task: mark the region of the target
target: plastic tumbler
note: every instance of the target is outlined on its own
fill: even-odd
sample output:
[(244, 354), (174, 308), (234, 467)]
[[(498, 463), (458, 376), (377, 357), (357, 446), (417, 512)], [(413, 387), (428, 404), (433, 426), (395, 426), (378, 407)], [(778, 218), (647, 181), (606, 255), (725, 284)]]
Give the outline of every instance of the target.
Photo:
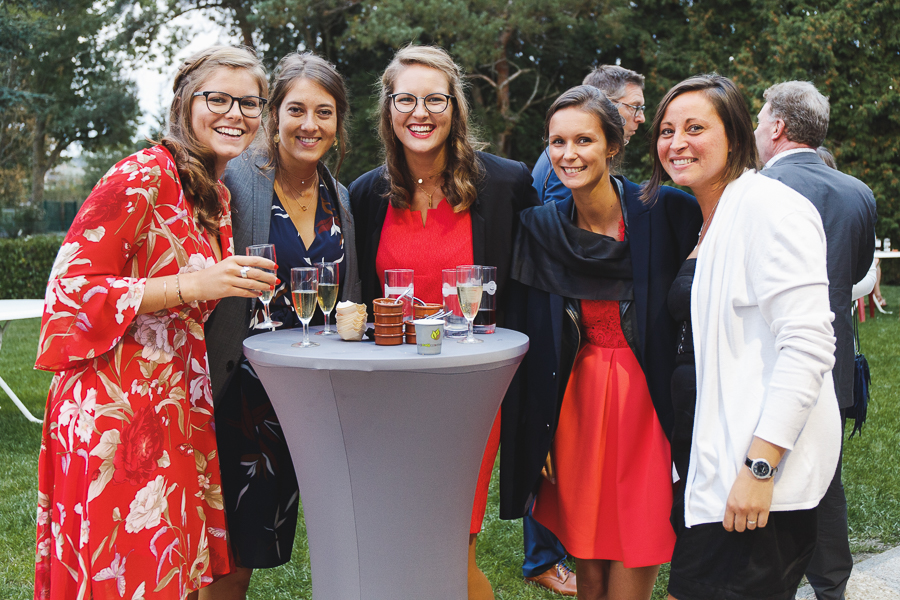
[(463, 316), (458, 300), (456, 288), (456, 269), (442, 269), (442, 286), (443, 306), (445, 311), (451, 311), (451, 313), (445, 317), (445, 336), (450, 337), (464, 337), (467, 333), (468, 326), (466, 320)]
[(496, 276), (497, 267), (489, 266), (482, 266), (482, 271), (483, 293), (480, 307), (474, 321), (474, 333), (483, 334), (489, 334), (494, 332), (496, 327), (496, 295), (497, 291)]
[(412, 302), (414, 294), (414, 288), (413, 284), (414, 276), (414, 271), (411, 269), (389, 269), (384, 271), (384, 298), (397, 298), (402, 295), (406, 294), (403, 299), (403, 310), (404, 320), (409, 320), (413, 319), (413, 313)]

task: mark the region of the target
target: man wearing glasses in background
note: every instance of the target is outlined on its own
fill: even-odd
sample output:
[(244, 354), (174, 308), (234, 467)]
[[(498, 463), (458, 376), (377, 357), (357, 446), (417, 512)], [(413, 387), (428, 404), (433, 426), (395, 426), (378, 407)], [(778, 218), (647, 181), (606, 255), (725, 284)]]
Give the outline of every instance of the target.
[[(527, 582), (544, 587), (565, 596), (576, 596), (576, 575), (569, 570), (563, 562), (568, 553), (553, 533), (534, 520), (529, 511), (523, 518), (524, 557), (523, 576)], [(626, 144), (645, 120), (643, 88), (644, 76), (634, 71), (615, 65), (600, 65), (585, 77), (583, 84), (598, 88), (615, 104), (624, 121), (624, 135)], [(532, 172), (533, 185), (543, 203), (564, 199), (571, 195), (571, 191), (562, 184), (552, 167), (546, 149), (540, 156)]]

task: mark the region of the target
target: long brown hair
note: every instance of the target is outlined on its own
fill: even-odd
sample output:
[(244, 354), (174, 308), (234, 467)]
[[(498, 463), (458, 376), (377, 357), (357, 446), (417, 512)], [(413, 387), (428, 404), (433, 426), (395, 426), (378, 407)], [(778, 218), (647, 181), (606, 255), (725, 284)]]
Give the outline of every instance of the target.
[(701, 91), (713, 106), (716, 113), (723, 123), (726, 136), (730, 148), (721, 182), (723, 187), (735, 180), (748, 168), (756, 168), (758, 164), (758, 156), (751, 116), (743, 97), (735, 84), (729, 78), (712, 73), (693, 76), (677, 84), (667, 92), (656, 111), (652, 125), (650, 151), (653, 164), (652, 176), (644, 187), (641, 197), (643, 202), (648, 203), (655, 200), (660, 185), (668, 176), (658, 155), (657, 146), (662, 122), (668, 107), (675, 98), (687, 92)]
[(466, 99), (462, 70), (444, 49), (433, 46), (420, 46), (408, 45), (397, 52), (383, 74), (379, 86), (380, 117), (379, 122), (379, 134), (382, 141), (386, 168), (385, 177), (389, 185), (387, 196), (395, 208), (409, 209), (415, 186), (405, 158), (403, 147), (393, 130), (391, 122), (391, 98), (396, 80), (404, 69), (413, 65), (422, 65), (439, 71), (447, 78), (450, 95), (454, 96), (450, 132), (447, 142), (447, 160), (442, 173), (446, 199), (455, 212), (460, 212), (469, 208), (477, 199), (477, 185), (482, 175), (482, 168), (475, 152), (485, 146), (477, 138), (469, 121), (470, 108)]
[(302, 79), (307, 79), (319, 85), (334, 98), (336, 110), (337, 124), (338, 158), (333, 174), (336, 179), (349, 148), (348, 142), (347, 125), (349, 117), (349, 105), (348, 94), (342, 78), (333, 65), (324, 59), (310, 52), (300, 53), (291, 53), (282, 58), (276, 68), (268, 106), (269, 119), (266, 125), (267, 129), (268, 167), (280, 168), (278, 148), (273, 138), (278, 131), (278, 114), (285, 97), (293, 84)]
[(200, 225), (210, 233), (217, 234), (219, 221), (223, 212), (219, 199), (216, 171), (216, 154), (198, 140), (192, 126), (193, 94), (199, 90), (218, 68), (246, 69), (256, 80), (261, 98), (266, 96), (267, 82), (264, 66), (250, 48), (218, 45), (202, 50), (184, 61), (178, 70), (173, 85), (174, 97), (169, 111), (167, 132), (160, 142), (173, 156), (184, 191), (192, 197), (197, 212), (196, 217)]

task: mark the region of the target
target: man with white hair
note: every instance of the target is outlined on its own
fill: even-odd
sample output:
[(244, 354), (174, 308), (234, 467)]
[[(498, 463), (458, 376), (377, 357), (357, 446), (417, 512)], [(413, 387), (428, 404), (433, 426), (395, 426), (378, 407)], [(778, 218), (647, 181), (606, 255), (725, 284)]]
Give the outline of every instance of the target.
[[(828, 129), (830, 109), (828, 100), (809, 82), (789, 81), (769, 87), (763, 94), (766, 101), (758, 116), (758, 124), (755, 134), (760, 160), (765, 165), (761, 173), (784, 183), (809, 199), (821, 215), (826, 236), (830, 307), (834, 315), (834, 330), (836, 338), (835, 364), (833, 374), (836, 394), (842, 413), (853, 404), (854, 351), (851, 306), (851, 289), (854, 284), (864, 278), (873, 260), (876, 208), (873, 194), (867, 186), (855, 178), (828, 167), (815, 152), (824, 140)], [(818, 541), (806, 574), (818, 600), (842, 600), (853, 563), (848, 540), (846, 500), (841, 480), (841, 465), (839, 461), (832, 483), (818, 507)]]

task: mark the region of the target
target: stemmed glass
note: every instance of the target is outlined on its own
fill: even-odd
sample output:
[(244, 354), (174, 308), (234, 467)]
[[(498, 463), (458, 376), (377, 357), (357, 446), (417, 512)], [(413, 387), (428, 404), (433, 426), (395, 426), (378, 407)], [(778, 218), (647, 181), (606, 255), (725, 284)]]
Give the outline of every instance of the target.
[[(257, 324), (254, 328), (259, 329), (270, 328), (273, 330), (277, 327), (283, 324), (280, 322), (271, 320), (269, 308), (269, 304), (274, 295), (274, 290), (264, 290), (261, 294), (260, 299), (264, 307), (265, 320)], [(246, 247), (246, 256), (260, 256), (275, 262), (275, 249), (273, 244), (259, 244)], [(271, 269), (259, 269), (265, 272), (276, 273)]]
[(310, 341), (308, 327), (310, 321), (314, 314), (317, 302), (318, 286), (317, 269), (313, 267), (291, 268), (291, 286), (294, 308), (302, 324), (304, 337), (303, 341), (293, 344), (294, 347), (310, 347), (319, 346), (319, 343)]
[(473, 265), (457, 266), (457, 294), (462, 313), (468, 324), (467, 336), (457, 343), (482, 343), (483, 340), (475, 338), (473, 332), (473, 323), (479, 309), (483, 293), (482, 270), (481, 266)]
[(318, 303), (324, 315), (324, 329), (315, 335), (334, 335), (336, 332), (330, 329), (329, 320), (330, 314), (336, 304), (338, 292), (339, 278), (339, 267), (337, 262), (321, 262), (314, 265), (317, 269), (318, 283)]

